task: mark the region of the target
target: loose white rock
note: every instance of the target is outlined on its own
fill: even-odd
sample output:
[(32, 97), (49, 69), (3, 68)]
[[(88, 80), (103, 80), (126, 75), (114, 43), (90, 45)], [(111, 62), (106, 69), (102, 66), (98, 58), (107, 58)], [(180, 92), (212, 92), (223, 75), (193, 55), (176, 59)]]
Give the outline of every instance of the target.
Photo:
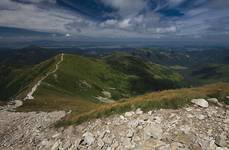
[(102, 139), (100, 137), (98, 140), (98, 145), (99, 147), (103, 147), (104, 145), (104, 143)]
[(16, 108), (19, 107), (23, 105), (23, 102), (20, 100), (15, 100), (14, 103), (15, 101), (15, 106)]
[(134, 134), (134, 131), (130, 129), (127, 131), (127, 136), (128, 138), (132, 138)]
[(143, 113), (143, 111), (139, 108), (138, 108), (135, 113), (138, 115), (144, 114)]
[(150, 111), (149, 110), (148, 115), (152, 115), (152, 111)]
[(95, 139), (93, 134), (89, 132), (87, 132), (83, 134), (84, 142), (85, 144), (90, 145), (94, 143)]
[(130, 117), (135, 113), (133, 112), (127, 112), (123, 115), (126, 117)]
[(191, 102), (195, 104), (204, 108), (207, 108), (209, 106), (207, 101), (204, 99), (192, 99)]
[(196, 115), (196, 119), (197, 117), (200, 121), (201, 120), (205, 119), (205, 116), (203, 115)]
[(161, 127), (159, 125), (153, 124), (151, 124), (145, 127), (143, 133), (144, 131), (144, 139), (146, 139), (146, 140), (150, 138), (159, 139), (161, 139), (163, 131)]
[(216, 104), (218, 103), (218, 99), (216, 98), (210, 98), (206, 100), (208, 101), (208, 102)]

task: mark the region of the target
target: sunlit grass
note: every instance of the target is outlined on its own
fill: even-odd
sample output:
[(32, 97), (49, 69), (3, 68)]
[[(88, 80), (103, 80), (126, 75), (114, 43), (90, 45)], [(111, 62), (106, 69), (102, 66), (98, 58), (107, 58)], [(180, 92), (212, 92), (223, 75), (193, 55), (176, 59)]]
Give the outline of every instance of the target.
[[(152, 109), (169, 108), (179, 108), (190, 104), (191, 99), (196, 98), (206, 98), (214, 96), (218, 98), (221, 101), (225, 100), (225, 96), (229, 94), (229, 84), (227, 83), (218, 83), (216, 84), (206, 85), (206, 86), (194, 88), (186, 88), (174, 90), (169, 90), (158, 92), (154, 92), (140, 96), (135, 97), (128, 99), (122, 100), (122, 101), (110, 104), (106, 104), (98, 106), (95, 108), (87, 112), (81, 114), (75, 113), (74, 112), (67, 116), (61, 121), (56, 125), (58, 126), (62, 126), (74, 124), (79, 124), (85, 121), (87, 121), (93, 119), (102, 117), (106, 117), (115, 114), (119, 114), (127, 111), (134, 110), (140, 107), (143, 111), (147, 111)], [(224, 95), (223, 97), (217, 97), (219, 94), (219, 92), (221, 96)]]

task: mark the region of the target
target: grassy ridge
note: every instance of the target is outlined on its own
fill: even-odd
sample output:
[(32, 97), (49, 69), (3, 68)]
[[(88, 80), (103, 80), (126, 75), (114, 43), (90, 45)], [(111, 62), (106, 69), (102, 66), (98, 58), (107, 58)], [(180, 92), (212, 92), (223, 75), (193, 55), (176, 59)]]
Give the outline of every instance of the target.
[(80, 114), (81, 115), (73, 113), (72, 113), (66, 117), (60, 122), (56, 125), (59, 126), (63, 126), (73, 124), (78, 124), (83, 122), (89, 120), (102, 117), (106, 117), (110, 115), (122, 113), (126, 111), (135, 110), (136, 108), (140, 108), (145, 111), (153, 109), (166, 108), (178, 108), (189, 104), (191, 99), (196, 98), (200, 98), (215, 97), (219, 98), (220, 101), (224, 101), (225, 103), (229, 103), (227, 98), (226, 100), (225, 98), (228, 94), (229, 96), (229, 84), (227, 83), (221, 83), (223, 82), (215, 84), (207, 85), (201, 87), (195, 88), (186, 88), (174, 90), (169, 90), (158, 92), (154, 92), (133, 98), (123, 100), (115, 103), (102, 105), (86, 113)]
[(1, 78), (0, 85), (0, 95), (1, 101), (6, 101), (13, 98), (24, 98), (30, 89), (31, 89), (35, 82), (45, 75), (45, 73), (53, 67), (56, 61), (56, 58), (53, 58), (33, 66), (28, 66), (8, 65), (0, 65), (0, 80)]
[[(34, 94), (36, 100), (26, 101), (22, 107), (17, 109), (21, 111), (35, 111), (72, 110), (76, 114), (82, 114), (102, 105), (103, 105), (95, 96), (103, 96), (102, 91), (107, 91), (111, 93), (111, 99), (116, 100), (120, 100), (118, 99), (137, 95), (154, 90), (171, 88), (176, 86), (180, 82), (181, 78), (179, 75), (160, 65), (145, 63), (132, 57), (120, 57), (117, 61), (125, 63), (128, 62), (128, 66), (116, 63), (116, 67), (108, 63), (106, 59), (98, 59), (85, 57), (74, 55), (64, 54), (64, 61), (60, 65), (58, 71), (54, 74), (52, 74), (46, 79), (42, 83)], [(126, 72), (125, 70), (128, 70), (132, 72)], [(124, 68), (123, 70), (118, 68)]]

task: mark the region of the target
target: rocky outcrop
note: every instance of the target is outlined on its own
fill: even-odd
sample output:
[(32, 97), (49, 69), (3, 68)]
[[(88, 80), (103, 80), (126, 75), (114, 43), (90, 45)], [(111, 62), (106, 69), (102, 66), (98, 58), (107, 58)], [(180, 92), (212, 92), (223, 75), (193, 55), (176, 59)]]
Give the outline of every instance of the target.
[(187, 150), (191, 149), (200, 150), (229, 150), (229, 109), (210, 103), (208, 107), (200, 107), (199, 105), (195, 105), (188, 107), (174, 110), (172, 109), (166, 109), (154, 110), (144, 113), (139, 108), (135, 111), (127, 112), (122, 115), (117, 115), (102, 119), (99, 119), (84, 123), (80, 125), (57, 129), (52, 127), (53, 123), (61, 118), (65, 114), (64, 112), (42, 113), (18, 113), (3, 111), (0, 114), (1, 118), (0, 125), (0, 149), (25, 149), (54, 150), (73, 150), (78, 149), (87, 150), (95, 150), (99, 149), (104, 150), (127, 150), (131, 149), (136, 150)]

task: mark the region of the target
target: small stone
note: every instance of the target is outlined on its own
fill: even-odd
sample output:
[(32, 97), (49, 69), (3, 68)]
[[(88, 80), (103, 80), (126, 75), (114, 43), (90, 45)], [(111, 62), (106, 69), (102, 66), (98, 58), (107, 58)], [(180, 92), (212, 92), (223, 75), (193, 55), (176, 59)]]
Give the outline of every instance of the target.
[(144, 114), (143, 113), (143, 111), (139, 108), (138, 108), (135, 113), (138, 115)]
[(124, 138), (123, 140), (123, 144), (126, 149), (131, 149), (135, 148), (135, 143), (131, 142), (131, 138)]
[(175, 142), (171, 143), (170, 148), (171, 146), (171, 150), (184, 150), (184, 145), (178, 142)]
[(109, 147), (105, 150), (113, 150), (111, 149), (113, 148)]
[(98, 143), (97, 143), (99, 147), (103, 147), (104, 145), (104, 143), (102, 139), (100, 137), (98, 140)]
[(132, 120), (128, 122), (128, 127), (135, 128), (139, 125), (139, 121), (137, 120)]
[(160, 124), (162, 120), (161, 117), (157, 116), (156, 115), (153, 119), (154, 122)]
[(135, 113), (133, 112), (127, 112), (123, 115), (126, 117), (130, 117)]
[(203, 115), (197, 115), (196, 117), (200, 120), (206, 119), (205, 118), (205, 116)]
[(47, 139), (45, 139), (40, 143), (43, 145), (48, 145), (49, 143)]
[(52, 138), (56, 138), (60, 136), (62, 134), (58, 133), (54, 135), (53, 134)]
[(189, 114), (187, 114), (188, 119), (189, 118), (193, 118), (193, 115)]
[(16, 100), (14, 101), (15, 103), (15, 107), (19, 107), (23, 105), (23, 102), (20, 100)]
[(106, 132), (107, 131), (102, 130), (104, 131), (97, 131), (98, 136), (101, 138), (103, 138), (105, 136)]
[(190, 111), (192, 111), (192, 108), (185, 108), (185, 110), (189, 112)]
[(225, 147), (216, 147), (216, 149), (214, 150), (229, 150), (229, 148)]
[(204, 99), (192, 99), (191, 102), (195, 104), (204, 108), (207, 108), (209, 106), (207, 101)]
[(114, 136), (108, 135), (106, 135), (103, 139), (104, 143), (109, 144), (109, 145), (113, 142)]
[(120, 115), (120, 118), (123, 120), (127, 119), (122, 115)]
[(206, 100), (208, 101), (208, 102), (216, 104), (218, 103), (218, 99), (216, 98), (210, 98)]
[(59, 140), (55, 142), (51, 149), (52, 150), (58, 150), (59, 149), (60, 141), (61, 140)]
[(132, 138), (134, 134), (134, 131), (130, 129), (127, 131), (127, 135), (125, 135), (129, 138)]
[(228, 147), (229, 145), (229, 139), (227, 137), (227, 133), (224, 132), (222, 133), (218, 136), (216, 138), (215, 144), (221, 147)]
[(118, 148), (119, 144), (115, 139), (113, 143), (111, 146), (112, 150), (116, 150), (114, 149)]
[(226, 124), (229, 124), (229, 119), (225, 119), (223, 122)]
[(148, 115), (152, 115), (152, 111), (150, 111), (149, 110)]
[(222, 107), (223, 107), (225, 106), (221, 103), (219, 102), (218, 101), (217, 106)]
[(169, 144), (168, 144), (161, 146), (155, 149), (160, 150), (167, 150), (171, 149)]
[(83, 134), (84, 141), (83, 141), (86, 145), (90, 145), (94, 143), (95, 139), (93, 134), (89, 132), (87, 132)]
[(144, 128), (144, 137), (146, 140), (150, 138), (159, 139), (161, 139), (162, 135), (163, 132), (161, 127), (159, 125), (153, 124), (151, 124), (147, 126)]
[(183, 125), (185, 126), (181, 126), (180, 129), (182, 131), (186, 134), (188, 134), (189, 133), (191, 128), (187, 125)]

